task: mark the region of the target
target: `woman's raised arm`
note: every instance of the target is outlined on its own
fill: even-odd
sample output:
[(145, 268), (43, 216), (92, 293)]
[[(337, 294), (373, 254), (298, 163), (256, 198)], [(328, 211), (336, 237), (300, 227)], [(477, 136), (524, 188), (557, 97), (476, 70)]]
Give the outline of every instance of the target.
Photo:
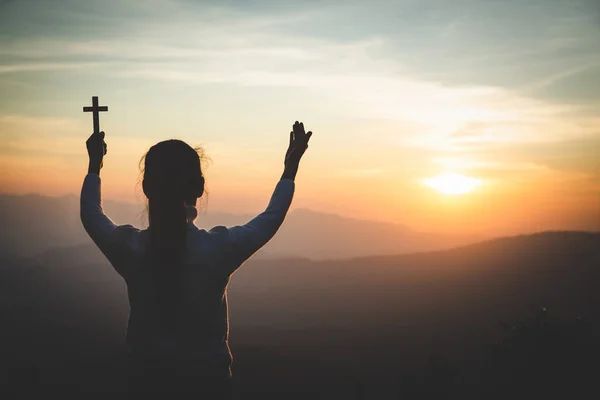
[(296, 121), (290, 134), (289, 146), (285, 156), (283, 173), (281, 179), (277, 185), (266, 210), (244, 225), (232, 227), (228, 231), (228, 236), (232, 251), (234, 252), (236, 268), (268, 242), (276, 233), (284, 220), (292, 201), (295, 188), (294, 180), (298, 170), (300, 160), (308, 147), (308, 142), (313, 132), (305, 132), (303, 124)]
[(124, 271), (119, 262), (132, 238), (132, 234), (139, 231), (130, 225), (117, 226), (103, 213), (101, 197), (101, 182), (99, 174), (103, 164), (103, 158), (106, 153), (106, 144), (104, 140), (104, 132), (92, 134), (86, 143), (89, 157), (89, 164), (88, 173), (84, 180), (80, 200), (80, 217), (85, 230), (97, 246), (105, 255), (119, 274), (123, 275)]

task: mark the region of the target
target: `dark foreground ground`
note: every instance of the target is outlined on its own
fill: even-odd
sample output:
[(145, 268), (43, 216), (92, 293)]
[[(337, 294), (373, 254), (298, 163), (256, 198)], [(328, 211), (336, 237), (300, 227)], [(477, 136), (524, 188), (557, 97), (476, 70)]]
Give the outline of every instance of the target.
[[(231, 325), (235, 398), (244, 399), (313, 399), (484, 398), (598, 398), (599, 357), (600, 235), (583, 233), (551, 233), (493, 241), (449, 251), (415, 255), (318, 262), (297, 259), (248, 263), (234, 276), (230, 289)], [(4, 399), (31, 394), (38, 398), (59, 394), (81, 397), (81, 393), (103, 392), (112, 397), (125, 397), (125, 351), (123, 344), (127, 305), (124, 285), (110, 267), (89, 255), (57, 251), (36, 259), (0, 259), (0, 393)]]

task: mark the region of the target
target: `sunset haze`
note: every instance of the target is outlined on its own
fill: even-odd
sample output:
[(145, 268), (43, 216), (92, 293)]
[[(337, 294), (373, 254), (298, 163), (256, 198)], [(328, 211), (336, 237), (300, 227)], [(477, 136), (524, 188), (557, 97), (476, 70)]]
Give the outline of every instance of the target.
[[(235, 1), (213, 2), (159, 0), (90, 2), (70, 1), (0, 1), (0, 192), (4, 194), (78, 195), (87, 169), (86, 139), (92, 131), (92, 116), (81, 111), (95, 95), (110, 110), (99, 115), (109, 149), (102, 172), (103, 198), (142, 206), (138, 162), (150, 145), (174, 137), (206, 149), (205, 174), (209, 196), (200, 203), (207, 212), (256, 213), (264, 209), (282, 171), (289, 131), (297, 119), (315, 133), (299, 170), (292, 209), (304, 208), (353, 218), (400, 223), (420, 231), (496, 236), (551, 230), (600, 230), (600, 3), (591, 0), (555, 1), (383, 1), (361, 2), (312, 1), (298, 2)], [(426, 182), (446, 175), (470, 184), (468, 190), (437, 190)]]

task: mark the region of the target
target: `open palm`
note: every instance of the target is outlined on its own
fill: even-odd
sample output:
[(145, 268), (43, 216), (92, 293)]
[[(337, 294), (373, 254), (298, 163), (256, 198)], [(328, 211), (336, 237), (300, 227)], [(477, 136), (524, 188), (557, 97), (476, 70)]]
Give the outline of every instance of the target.
[(293, 129), (290, 133), (289, 147), (286, 153), (285, 160), (285, 167), (299, 164), (301, 158), (308, 147), (309, 140), (312, 135), (311, 131), (307, 132), (306, 133), (302, 122), (296, 121), (293, 126)]

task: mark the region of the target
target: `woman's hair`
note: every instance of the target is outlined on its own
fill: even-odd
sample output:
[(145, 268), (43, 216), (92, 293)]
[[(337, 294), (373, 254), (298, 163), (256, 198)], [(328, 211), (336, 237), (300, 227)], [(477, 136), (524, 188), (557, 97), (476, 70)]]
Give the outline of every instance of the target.
[(143, 191), (148, 199), (149, 240), (147, 253), (152, 269), (159, 305), (167, 311), (177, 301), (180, 283), (181, 270), (189, 223), (185, 205), (195, 206), (196, 200), (204, 194), (204, 179), (201, 168), (200, 152), (182, 141), (173, 139), (160, 142), (151, 147), (139, 163), (143, 165)]

